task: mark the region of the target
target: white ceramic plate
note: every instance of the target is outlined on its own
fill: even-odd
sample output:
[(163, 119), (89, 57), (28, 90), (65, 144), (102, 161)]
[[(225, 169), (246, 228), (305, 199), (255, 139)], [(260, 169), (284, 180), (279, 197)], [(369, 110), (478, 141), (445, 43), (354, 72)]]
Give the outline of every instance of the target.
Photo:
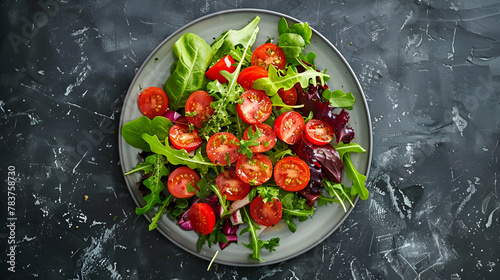
[[(141, 88), (152, 86), (157, 86), (162, 88), (169, 74), (169, 70), (174, 58), (172, 52), (172, 46), (181, 35), (189, 32), (197, 34), (206, 40), (209, 44), (223, 32), (230, 29), (238, 30), (242, 28), (256, 16), (260, 16), (259, 33), (253, 49), (266, 41), (269, 37), (278, 38), (277, 27), (280, 17), (285, 17), (290, 25), (298, 21), (294, 18), (274, 12), (254, 9), (243, 9), (220, 12), (203, 17), (183, 27), (165, 40), (151, 53), (137, 73), (127, 93), (121, 115), (120, 128), (126, 123), (141, 116), (137, 106), (137, 99)], [(319, 208), (313, 217), (302, 223), (297, 222), (297, 231), (292, 234), (286, 227), (276, 228), (261, 235), (261, 239), (268, 239), (275, 236), (280, 236), (280, 245), (275, 252), (270, 253), (264, 248), (261, 252), (261, 257), (266, 263), (260, 263), (249, 258), (251, 251), (240, 243), (249, 243), (249, 233), (239, 236), (239, 244), (232, 244), (218, 254), (215, 263), (237, 266), (253, 266), (266, 265), (283, 261), (296, 256), (314, 247), (334, 232), (350, 213), (351, 209), (346, 213), (339, 205), (328, 205)], [(341, 89), (345, 92), (352, 92), (357, 100), (350, 114), (350, 124), (355, 130), (356, 136), (354, 141), (366, 149), (368, 153), (352, 155), (352, 161), (359, 172), (367, 175), (371, 160), (372, 141), (371, 124), (367, 104), (358, 81), (349, 65), (338, 51), (325, 37), (313, 30), (311, 44), (306, 47), (306, 51), (314, 51), (317, 55), (316, 63), (319, 69), (326, 69), (331, 77), (328, 83), (331, 89)], [(196, 249), (197, 233), (184, 231), (164, 214), (158, 224), (158, 230), (169, 240), (192, 254), (210, 261), (219, 247), (215, 245), (209, 248), (205, 245), (199, 253)], [(120, 156), (123, 173), (130, 170), (139, 162), (138, 150), (125, 143), (120, 132), (119, 143)], [(140, 180), (140, 174), (133, 174), (125, 177), (127, 185), (137, 205), (141, 207), (145, 205), (141, 193), (137, 190), (136, 182)], [(153, 217), (151, 213), (146, 215), (149, 221)], [(351, 184), (343, 174), (348, 186)]]

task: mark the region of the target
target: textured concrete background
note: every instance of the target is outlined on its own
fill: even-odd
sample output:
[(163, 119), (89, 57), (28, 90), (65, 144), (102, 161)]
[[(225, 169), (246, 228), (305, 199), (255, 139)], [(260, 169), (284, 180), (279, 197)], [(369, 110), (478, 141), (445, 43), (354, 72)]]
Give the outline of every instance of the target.
[[(500, 123), (500, 7), (498, 0), (412, 1), (301, 1), (297, 0), (279, 1), (102, 1), (42, 0), (1, 3), (0, 107), (1, 191), (0, 276), (4, 279), (346, 279), (500, 279), (500, 200), (498, 196)], [(135, 205), (124, 183), (118, 155), (117, 132), (123, 98), (137, 70), (155, 46), (180, 27), (204, 15), (233, 8), (262, 8), (287, 14), (308, 23), (332, 42), (345, 57), (357, 75), (365, 92), (372, 118), (374, 142), (372, 168), (368, 179), (371, 198), (360, 202), (339, 230), (318, 246), (298, 257), (282, 263), (256, 268), (237, 268), (216, 264), (207, 272), (207, 262), (176, 247), (156, 231), (148, 232), (146, 219), (134, 215)], [(9, 271), (9, 238), (14, 233), (15, 245), (15, 273)], [(9, 169), (15, 169), (15, 192), (8, 193)], [(15, 208), (15, 229), (9, 226), (8, 205)]]

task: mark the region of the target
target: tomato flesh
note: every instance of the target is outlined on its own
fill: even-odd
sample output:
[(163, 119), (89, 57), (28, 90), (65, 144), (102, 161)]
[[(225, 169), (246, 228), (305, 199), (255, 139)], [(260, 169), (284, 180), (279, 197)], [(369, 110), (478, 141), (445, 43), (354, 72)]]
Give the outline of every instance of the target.
[(227, 200), (232, 201), (243, 199), (249, 192), (251, 188), (249, 184), (244, 182), (239, 178), (234, 170), (226, 170), (218, 175), (215, 181), (215, 183), (221, 194), (226, 196)]
[(238, 115), (243, 121), (248, 124), (254, 124), (261, 123), (267, 119), (271, 115), (272, 111), (272, 103), (270, 99), (264, 91), (256, 90), (246, 90), (239, 98), (244, 100), (241, 104), (239, 103), (236, 104)]
[(168, 178), (167, 185), (169, 192), (174, 196), (178, 198), (188, 198), (193, 196), (196, 194), (196, 190), (190, 191), (188, 191), (188, 185), (190, 184), (197, 190), (199, 190), (196, 184), (201, 180), (197, 173), (193, 170), (187, 167), (183, 166), (184, 167), (179, 167), (172, 171)]
[(295, 105), (297, 101), (297, 91), (295, 87), (293, 87), (285, 91), (283, 88), (282, 88), (278, 90), (278, 94), (281, 98), (284, 104), (292, 106)]
[(198, 129), (202, 128), (202, 123), (208, 120), (214, 114), (214, 110), (210, 105), (213, 101), (208, 92), (204, 91), (195, 91), (187, 99), (185, 107), (186, 117), (189, 123), (193, 125)]
[(251, 62), (252, 65), (261, 67), (267, 70), (271, 64), (273, 66), (277, 69), (284, 69), (286, 65), (286, 59), (285, 55), (280, 47), (272, 43), (266, 43), (256, 48), (252, 55)]
[(204, 74), (212, 81), (218, 80), (218, 81), (223, 84), (228, 82), (228, 80), (219, 72), (224, 70), (230, 72), (228, 73), (232, 73), (235, 71), (236, 67), (235, 65), (234, 67), (235, 61), (230, 55), (227, 55), (222, 58)]
[(273, 201), (268, 201), (264, 203), (262, 197), (258, 196), (251, 201), (250, 207), (250, 214), (253, 220), (259, 224), (265, 226), (272, 226), (276, 224), (281, 220), (282, 216), (282, 203), (275, 198)]
[(243, 140), (249, 140), (248, 133), (251, 128), (253, 133), (256, 133), (257, 129), (260, 131), (261, 135), (256, 141), (259, 142), (259, 146), (251, 146), (250, 149), (255, 153), (262, 153), (271, 150), (275, 146), (277, 139), (274, 131), (269, 125), (263, 123), (255, 124), (248, 127), (243, 134)]
[(298, 158), (294, 157), (285, 157), (276, 164), (274, 168), (274, 179), (278, 186), (287, 191), (299, 191), (305, 188), (309, 182), (310, 178), (310, 172), (309, 168), (306, 163), (302, 160)]
[(229, 133), (225, 132), (220, 132), (211, 136), (207, 144), (206, 151), (209, 158), (213, 163), (220, 165), (229, 165), (237, 161), (240, 154), (238, 151), (239, 147), (239, 141), (237, 137)]
[(274, 126), (274, 130), (278, 138), (284, 142), (288, 144), (294, 144), (301, 138), (301, 134), (305, 131), (305, 123), (302, 117), (298, 112), (294, 111), (290, 111), (280, 115), (275, 121)]
[(265, 69), (261, 67), (257, 66), (251, 66), (241, 71), (237, 79), (237, 83), (241, 86), (242, 86), (244, 90), (248, 90), (253, 89), (253, 84), (257, 79), (264, 78), (268, 77), (268, 71)]
[(192, 151), (200, 147), (203, 142), (202, 138), (198, 135), (198, 131), (195, 129), (189, 132), (189, 127), (184, 125), (176, 124), (172, 126), (169, 132), (169, 138), (172, 144), (178, 149), (184, 149), (188, 152)]
[(254, 154), (250, 160), (246, 155), (242, 155), (238, 158), (236, 166), (236, 173), (241, 180), (252, 185), (260, 185), (270, 180), (272, 176), (273, 171), (272, 162), (265, 156), (261, 154)]
[(206, 235), (211, 233), (215, 227), (216, 219), (215, 213), (210, 205), (206, 203), (201, 202), (193, 204), (189, 210), (189, 219), (195, 231), (203, 235)]
[(138, 101), (138, 105), (141, 112), (146, 116), (151, 119), (157, 116), (162, 116), (166, 112), (168, 108), (169, 100), (165, 92), (161, 88), (155, 87), (149, 87), (144, 89), (139, 96)]
[(310, 119), (306, 125), (305, 130), (305, 134), (308, 140), (312, 143), (318, 145), (324, 145), (329, 143), (333, 138), (334, 134), (334, 130), (330, 125), (323, 121), (316, 119)]

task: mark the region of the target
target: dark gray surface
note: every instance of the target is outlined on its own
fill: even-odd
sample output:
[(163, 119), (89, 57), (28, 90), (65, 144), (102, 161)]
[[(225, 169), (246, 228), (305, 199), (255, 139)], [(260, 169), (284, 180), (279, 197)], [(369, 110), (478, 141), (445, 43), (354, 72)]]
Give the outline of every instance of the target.
[[(498, 195), (500, 123), (500, 4), (496, 1), (285, 1), (180, 1), (168, 3), (105, 1), (83, 3), (68, 1), (22, 1), (1, 5), (0, 139), (2, 152), (0, 168), (2, 176), (0, 245), (2, 250), (0, 278), (19, 279), (330, 279), (498, 279), (500, 275), (499, 199)], [(257, 268), (238, 268), (216, 265), (206, 272), (208, 263), (177, 248), (156, 231), (148, 232), (146, 219), (135, 216), (133, 201), (124, 183), (119, 163), (117, 142), (118, 120), (124, 95), (135, 73), (152, 49), (178, 28), (203, 15), (232, 8), (262, 8), (284, 13), (307, 22), (326, 37), (341, 51), (357, 74), (367, 97), (373, 123), (374, 146), (372, 168), (369, 179), (370, 199), (360, 202), (340, 229), (325, 241), (303, 255), (279, 264)], [(7, 246), (11, 233), (16, 243), (14, 273), (7, 270), (10, 250)], [(10, 195), (7, 191), (9, 166), (15, 166), (16, 188)], [(8, 196), (15, 196), (15, 215), (7, 217)], [(6, 226), (15, 221), (15, 230)]]

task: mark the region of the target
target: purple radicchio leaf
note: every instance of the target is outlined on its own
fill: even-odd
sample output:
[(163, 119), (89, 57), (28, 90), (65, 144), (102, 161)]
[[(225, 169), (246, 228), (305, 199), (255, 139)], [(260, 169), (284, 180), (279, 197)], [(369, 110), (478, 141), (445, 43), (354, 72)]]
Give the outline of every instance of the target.
[[(324, 175), (331, 181), (335, 183), (340, 183), (342, 177), (343, 163), (341, 159), (337, 150), (333, 146), (329, 144), (323, 145), (316, 145), (311, 143), (303, 136), (296, 144), (291, 147), (292, 151), (300, 158), (304, 160), (310, 167), (314, 163), (314, 159), (321, 166), (321, 170)], [(312, 192), (310, 193), (315, 193), (313, 188), (311, 188)], [(311, 178), (313, 178), (313, 173), (311, 173)]]
[(329, 124), (333, 129), (338, 143), (342, 142), (346, 144), (350, 143), (354, 137), (355, 134), (353, 129), (347, 126), (349, 119), (349, 113), (345, 110), (343, 108), (339, 114), (333, 113), (334, 107), (330, 106), (328, 102), (321, 101), (321, 93), (328, 87), (319, 85), (315, 86), (310, 86), (308, 92), (298, 89), (298, 101), (305, 106), (301, 109), (303, 115), (306, 116), (312, 111), (314, 119), (319, 119)]

